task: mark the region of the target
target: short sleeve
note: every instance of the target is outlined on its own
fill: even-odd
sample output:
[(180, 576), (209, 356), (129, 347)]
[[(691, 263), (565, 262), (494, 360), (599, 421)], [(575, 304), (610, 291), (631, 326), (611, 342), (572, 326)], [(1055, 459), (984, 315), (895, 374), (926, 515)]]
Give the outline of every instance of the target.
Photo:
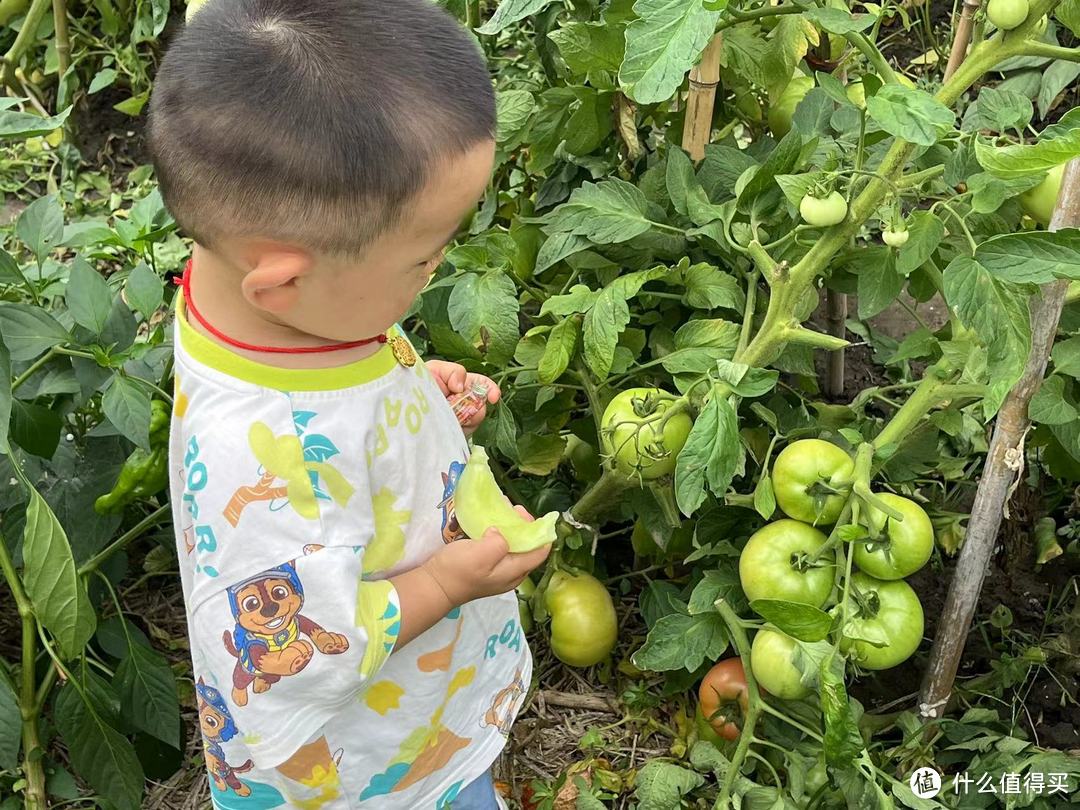
[(358, 700), (394, 648), (400, 627), (400, 604), (391, 582), (362, 580), (362, 549), (340, 546), (323, 548), (312, 544), (303, 556), (282, 562), (230, 584), (224, 591), (200, 605), (192, 617), (193, 652), (201, 665), (200, 677), (213, 682), (229, 703), (234, 719), (257, 767), (271, 768), (286, 760), (344, 707)]

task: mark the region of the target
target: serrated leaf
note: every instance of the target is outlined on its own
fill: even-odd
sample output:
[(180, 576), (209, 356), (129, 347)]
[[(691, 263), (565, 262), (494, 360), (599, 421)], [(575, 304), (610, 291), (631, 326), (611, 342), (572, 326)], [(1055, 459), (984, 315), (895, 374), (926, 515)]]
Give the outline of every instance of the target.
[(551, 4), (554, 0), (503, 0), (497, 6), (494, 14), (488, 22), (476, 29), (477, 33), (487, 35), (495, 35), (515, 23), (542, 10)]
[(180, 718), (176, 679), (166, 660), (158, 652), (139, 644), (131, 644), (116, 670), (115, 682), (125, 716), (133, 722), (135, 726), (171, 746), (176, 747), (180, 741)]
[(17, 362), (33, 360), (52, 347), (70, 341), (71, 335), (55, 319), (41, 308), (25, 304), (5, 303), (0, 305), (0, 333), (10, 352), (10, 359)]
[(909, 218), (908, 225), (909, 239), (906, 245), (898, 251), (897, 269), (902, 276), (906, 277), (923, 265), (936, 251), (945, 235), (945, 224), (935, 215), (926, 211), (916, 211)]
[(805, 16), (824, 30), (834, 34), (842, 35), (847, 33), (860, 32), (874, 25), (875, 17), (869, 14), (852, 14), (846, 10), (827, 7), (825, 8), (810, 8), (805, 12)]
[(902, 85), (890, 85), (885, 86), (866, 101), (867, 111), (872, 119), (884, 130), (895, 137), (923, 146), (933, 146), (955, 126), (955, 115), (949, 108), (924, 91), (912, 89)]
[(763, 474), (760, 478), (755, 488), (754, 497), (754, 505), (755, 509), (762, 518), (766, 520), (770, 520), (775, 512), (777, 507), (774, 489), (771, 477), (767, 474)]
[(76, 322), (95, 335), (101, 334), (108, 320), (112, 309), (113, 295), (105, 279), (88, 264), (81, 256), (77, 256), (72, 265), (69, 279), (65, 292), (65, 300)]
[(717, 308), (724, 308), (742, 311), (745, 306), (745, 293), (734, 277), (714, 266), (706, 263), (698, 263), (687, 268), (682, 275), (682, 282), (686, 289), (686, 303), (696, 309), (709, 310)]
[(518, 468), (529, 475), (545, 476), (550, 475), (558, 467), (566, 447), (566, 440), (562, 437), (555, 435), (547, 435), (527, 434), (517, 439), (518, 456)]
[(707, 570), (692, 591), (687, 610), (692, 615), (706, 614), (715, 612), (715, 602), (719, 599), (724, 599), (733, 604), (738, 604), (743, 601), (741, 586), (736, 568), (732, 567), (713, 569)]
[(637, 774), (635, 781), (635, 794), (638, 810), (675, 810), (683, 806), (683, 797), (704, 784), (704, 779), (700, 774), (674, 764), (653, 759), (647, 762)]
[(559, 207), (546, 218), (546, 229), (554, 233), (570, 233), (585, 237), (595, 244), (615, 244), (625, 242), (650, 230), (654, 224), (648, 214), (648, 200), (636, 186), (616, 178), (612, 178), (598, 183), (587, 182), (573, 192), (568, 202)]
[(23, 581), (37, 618), (55, 638), (64, 657), (70, 659), (78, 655), (93, 635), (96, 625), (96, 618), (82, 581), (78, 575), (67, 536), (51, 509), (36, 490), (31, 490), (23, 537)]
[(1016, 177), (1048, 170), (1080, 155), (1080, 109), (1074, 109), (1065, 114), (1057, 123), (1044, 129), (1042, 136), (1023, 145), (998, 146), (987, 143), (980, 139), (975, 140), (975, 151), (979, 164), (986, 170), (1000, 177)]
[(569, 21), (547, 35), (555, 44), (570, 70), (578, 75), (600, 70), (615, 73), (619, 70), (625, 53), (624, 26), (607, 23), (589, 23), (578, 21)]
[(586, 237), (571, 233), (557, 233), (548, 237), (537, 253), (534, 275), (539, 275), (559, 262), (573, 255), (591, 247), (591, 243)]
[(1014, 90), (991, 87), (983, 87), (979, 93), (974, 114), (965, 118), (965, 124), (973, 130), (988, 129), (1003, 132), (1025, 128), (1035, 113), (1030, 99)]
[(903, 287), (903, 278), (897, 271), (894, 251), (880, 248), (871, 248), (864, 251), (865, 258), (860, 258), (858, 272), (858, 312), (861, 319), (866, 320), (881, 312), (897, 299)]
[(1080, 64), (1065, 60), (1054, 60), (1043, 73), (1037, 101), (1040, 118), (1046, 118), (1061, 93), (1073, 84), (1080, 75)]
[(981, 172), (971, 176), (968, 180), (969, 190), (972, 194), (972, 208), (977, 213), (991, 213), (996, 211), (1009, 199), (1038, 185), (1042, 179), (1042, 175), (1033, 175), (1016, 178), (1000, 178), (987, 172)]
[(497, 140), (500, 145), (505, 144), (519, 135), (528, 122), (535, 108), (535, 100), (531, 92), (521, 89), (499, 90), (496, 101), (497, 119)]
[(467, 273), (454, 287), (448, 300), (447, 309), (450, 324), (459, 335), (477, 348), (481, 348), (489, 362), (497, 364), (506, 363), (512, 358), (520, 336), (518, 315), (520, 304), (515, 283), (504, 273), (496, 270), (482, 274)]
[(630, 321), (629, 300), (638, 294), (645, 283), (663, 278), (670, 273), (670, 269), (662, 266), (620, 277), (603, 289), (584, 317), (584, 355), (587, 365), (599, 379), (605, 379), (611, 368), (619, 338)]
[(860, 755), (864, 749), (863, 739), (851, 711), (849, 699), (846, 692), (842, 675), (837, 673), (831, 656), (822, 661), (819, 671), (819, 693), (825, 724), (825, 733), (823, 743), (827, 763), (833, 768), (843, 768), (852, 764)]
[(688, 196), (692, 187), (701, 187), (696, 176), (694, 167), (687, 153), (681, 149), (673, 146), (669, 149), (666, 167), (666, 188), (673, 207), (679, 213), (685, 216), (689, 216), (688, 203)]
[(149, 450), (150, 397), (145, 388), (126, 376), (116, 375), (102, 398), (102, 409), (105, 415), (121, 434), (140, 447)]
[(721, 319), (697, 319), (686, 322), (675, 334), (675, 349), (662, 358), (662, 366), (671, 374), (688, 373), (703, 374), (715, 367), (716, 361), (722, 359), (729, 359), (733, 356), (738, 342), (740, 329), (737, 324)]
[(674, 613), (659, 618), (649, 633), (644, 644), (633, 656), (634, 665), (642, 669), (657, 672), (686, 669), (692, 672), (699, 668), (704, 662), (717, 660), (728, 647), (729, 641), (726, 628), (719, 614), (713, 612), (692, 616), (681, 613)]
[(96, 792), (119, 810), (139, 810), (144, 786), (144, 773), (132, 744), (106, 721), (108, 710), (92, 702), (88, 705), (72, 684), (59, 689), (54, 708), (54, 720), (67, 747), (74, 770), (93, 787)]
[(554, 383), (566, 370), (576, 351), (580, 328), (579, 320), (573, 317), (560, 321), (549, 334), (543, 355), (538, 368), (538, 379), (545, 384)]
[(768, 158), (758, 168), (738, 196), (738, 208), (745, 211), (761, 195), (775, 186), (776, 175), (788, 174), (797, 166), (803, 143), (798, 130), (792, 129), (769, 154)]
[(706, 9), (701, 0), (637, 0), (633, 5), (637, 18), (626, 29), (626, 54), (620, 69), (619, 79), (628, 96), (639, 103), (650, 104), (670, 99), (679, 88), (689, 70), (697, 61), (712, 37), (722, 9)]
[(1080, 378), (1080, 336), (1068, 338), (1053, 345), (1052, 356), (1055, 371), (1075, 378)]
[(823, 611), (810, 605), (782, 600), (759, 599), (751, 602), (750, 607), (763, 618), (777, 627), (789, 636), (805, 642), (815, 642), (825, 640), (832, 625), (832, 617)]
[(1008, 234), (993, 237), (979, 245), (975, 257), (976, 261), (995, 277), (1013, 283), (1045, 284), (1056, 279), (1080, 279), (1080, 230), (1067, 229), (1055, 232), (1037, 231)]
[(689, 517), (705, 501), (707, 486), (716, 495), (723, 497), (739, 466), (741, 459), (741, 445), (738, 435), (738, 421), (736, 413), (726, 398), (714, 395), (698, 416), (689, 437), (677, 460), (675, 475), (676, 499), (680, 510)]
[(1059, 375), (1053, 375), (1045, 379), (1031, 400), (1029, 406), (1029, 418), (1036, 423), (1051, 425), (1059, 425), (1066, 424), (1080, 417), (1075, 406), (1065, 398), (1065, 379)]

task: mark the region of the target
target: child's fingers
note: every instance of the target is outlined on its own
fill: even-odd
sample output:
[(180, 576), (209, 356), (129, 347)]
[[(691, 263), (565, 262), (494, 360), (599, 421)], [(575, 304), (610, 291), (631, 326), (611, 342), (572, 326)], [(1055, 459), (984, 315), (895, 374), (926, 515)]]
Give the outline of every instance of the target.
[(540, 566), (546, 561), (552, 550), (552, 545), (548, 544), (532, 551), (523, 553), (513, 553), (509, 555), (517, 569), (528, 573)]
[(465, 390), (467, 377), (467, 372), (464, 366), (457, 364), (447, 364), (451, 367), (448, 369), (447, 384), (452, 393), (459, 393)]
[(535, 517), (532, 516), (524, 506), (520, 505), (515, 505), (514, 508), (523, 518), (529, 522), (535, 521)]

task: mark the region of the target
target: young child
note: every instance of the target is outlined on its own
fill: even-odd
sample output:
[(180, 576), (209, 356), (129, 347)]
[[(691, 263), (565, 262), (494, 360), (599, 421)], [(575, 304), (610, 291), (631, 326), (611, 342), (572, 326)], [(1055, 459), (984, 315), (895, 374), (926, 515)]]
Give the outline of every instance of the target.
[[(175, 403), (171, 443), (173, 507), (206, 758), (214, 804), (221, 808), (492, 808), (498, 806), (489, 773), (524, 697), (532, 669), (513, 590), (548, 553), (512, 554), (496, 531), (470, 541), (454, 530), (452, 491), (470, 451), (446, 399), (481, 379), (452, 363), (420, 362), (398, 325), (440, 262), (444, 247), (485, 192), (493, 162), (494, 96), (483, 58), (459, 24), (428, 0), (207, 0), (172, 44), (157, 77), (150, 118), (151, 145), (164, 199), (181, 228), (197, 242), (177, 306)], [(500, 392), (489, 380), (492, 404)]]

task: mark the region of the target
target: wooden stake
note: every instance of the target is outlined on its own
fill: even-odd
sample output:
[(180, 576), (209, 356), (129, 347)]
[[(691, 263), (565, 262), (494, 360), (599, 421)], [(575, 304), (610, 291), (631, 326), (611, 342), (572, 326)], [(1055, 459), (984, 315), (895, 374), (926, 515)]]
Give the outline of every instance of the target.
[(964, 0), (961, 16), (957, 25), (950, 55), (944, 75), (943, 81), (948, 81), (966, 58), (974, 24), (974, 14), (980, 9), (980, 0)]
[(689, 75), (690, 88), (683, 132), (682, 148), (689, 153), (692, 160), (699, 161), (704, 158), (704, 147), (711, 141), (712, 122), (715, 105), (716, 89), (719, 83), (722, 42), (722, 33), (716, 33), (706, 48), (699, 63), (691, 71)]
[[(848, 310), (847, 295), (832, 289), (826, 289), (826, 318), (829, 334), (842, 339), (846, 337), (846, 322)], [(834, 399), (843, 396), (845, 387), (845, 351), (841, 349), (826, 355), (827, 359), (826, 394)]]
[[(993, 437), (982, 477), (979, 484), (966, 536), (948, 593), (923, 685), (919, 708), (923, 719), (932, 720), (940, 717), (950, 698), (957, 670), (1010, 495), (1018, 478), (1023, 475), (1025, 438), (1030, 426), (1027, 407), (1042, 383), (1068, 288), (1068, 281), (1060, 280), (1043, 286), (1031, 304), (1032, 347), (1022, 376), (1005, 401), (997, 417)], [(1068, 163), (1063, 179), (1061, 192), (1050, 226), (1051, 231), (1080, 226), (1080, 158)]]
[(58, 71), (61, 83), (71, 64), (71, 49), (69, 33), (67, 4), (66, 0), (53, 0), (54, 27), (56, 39), (56, 48), (58, 60)]

